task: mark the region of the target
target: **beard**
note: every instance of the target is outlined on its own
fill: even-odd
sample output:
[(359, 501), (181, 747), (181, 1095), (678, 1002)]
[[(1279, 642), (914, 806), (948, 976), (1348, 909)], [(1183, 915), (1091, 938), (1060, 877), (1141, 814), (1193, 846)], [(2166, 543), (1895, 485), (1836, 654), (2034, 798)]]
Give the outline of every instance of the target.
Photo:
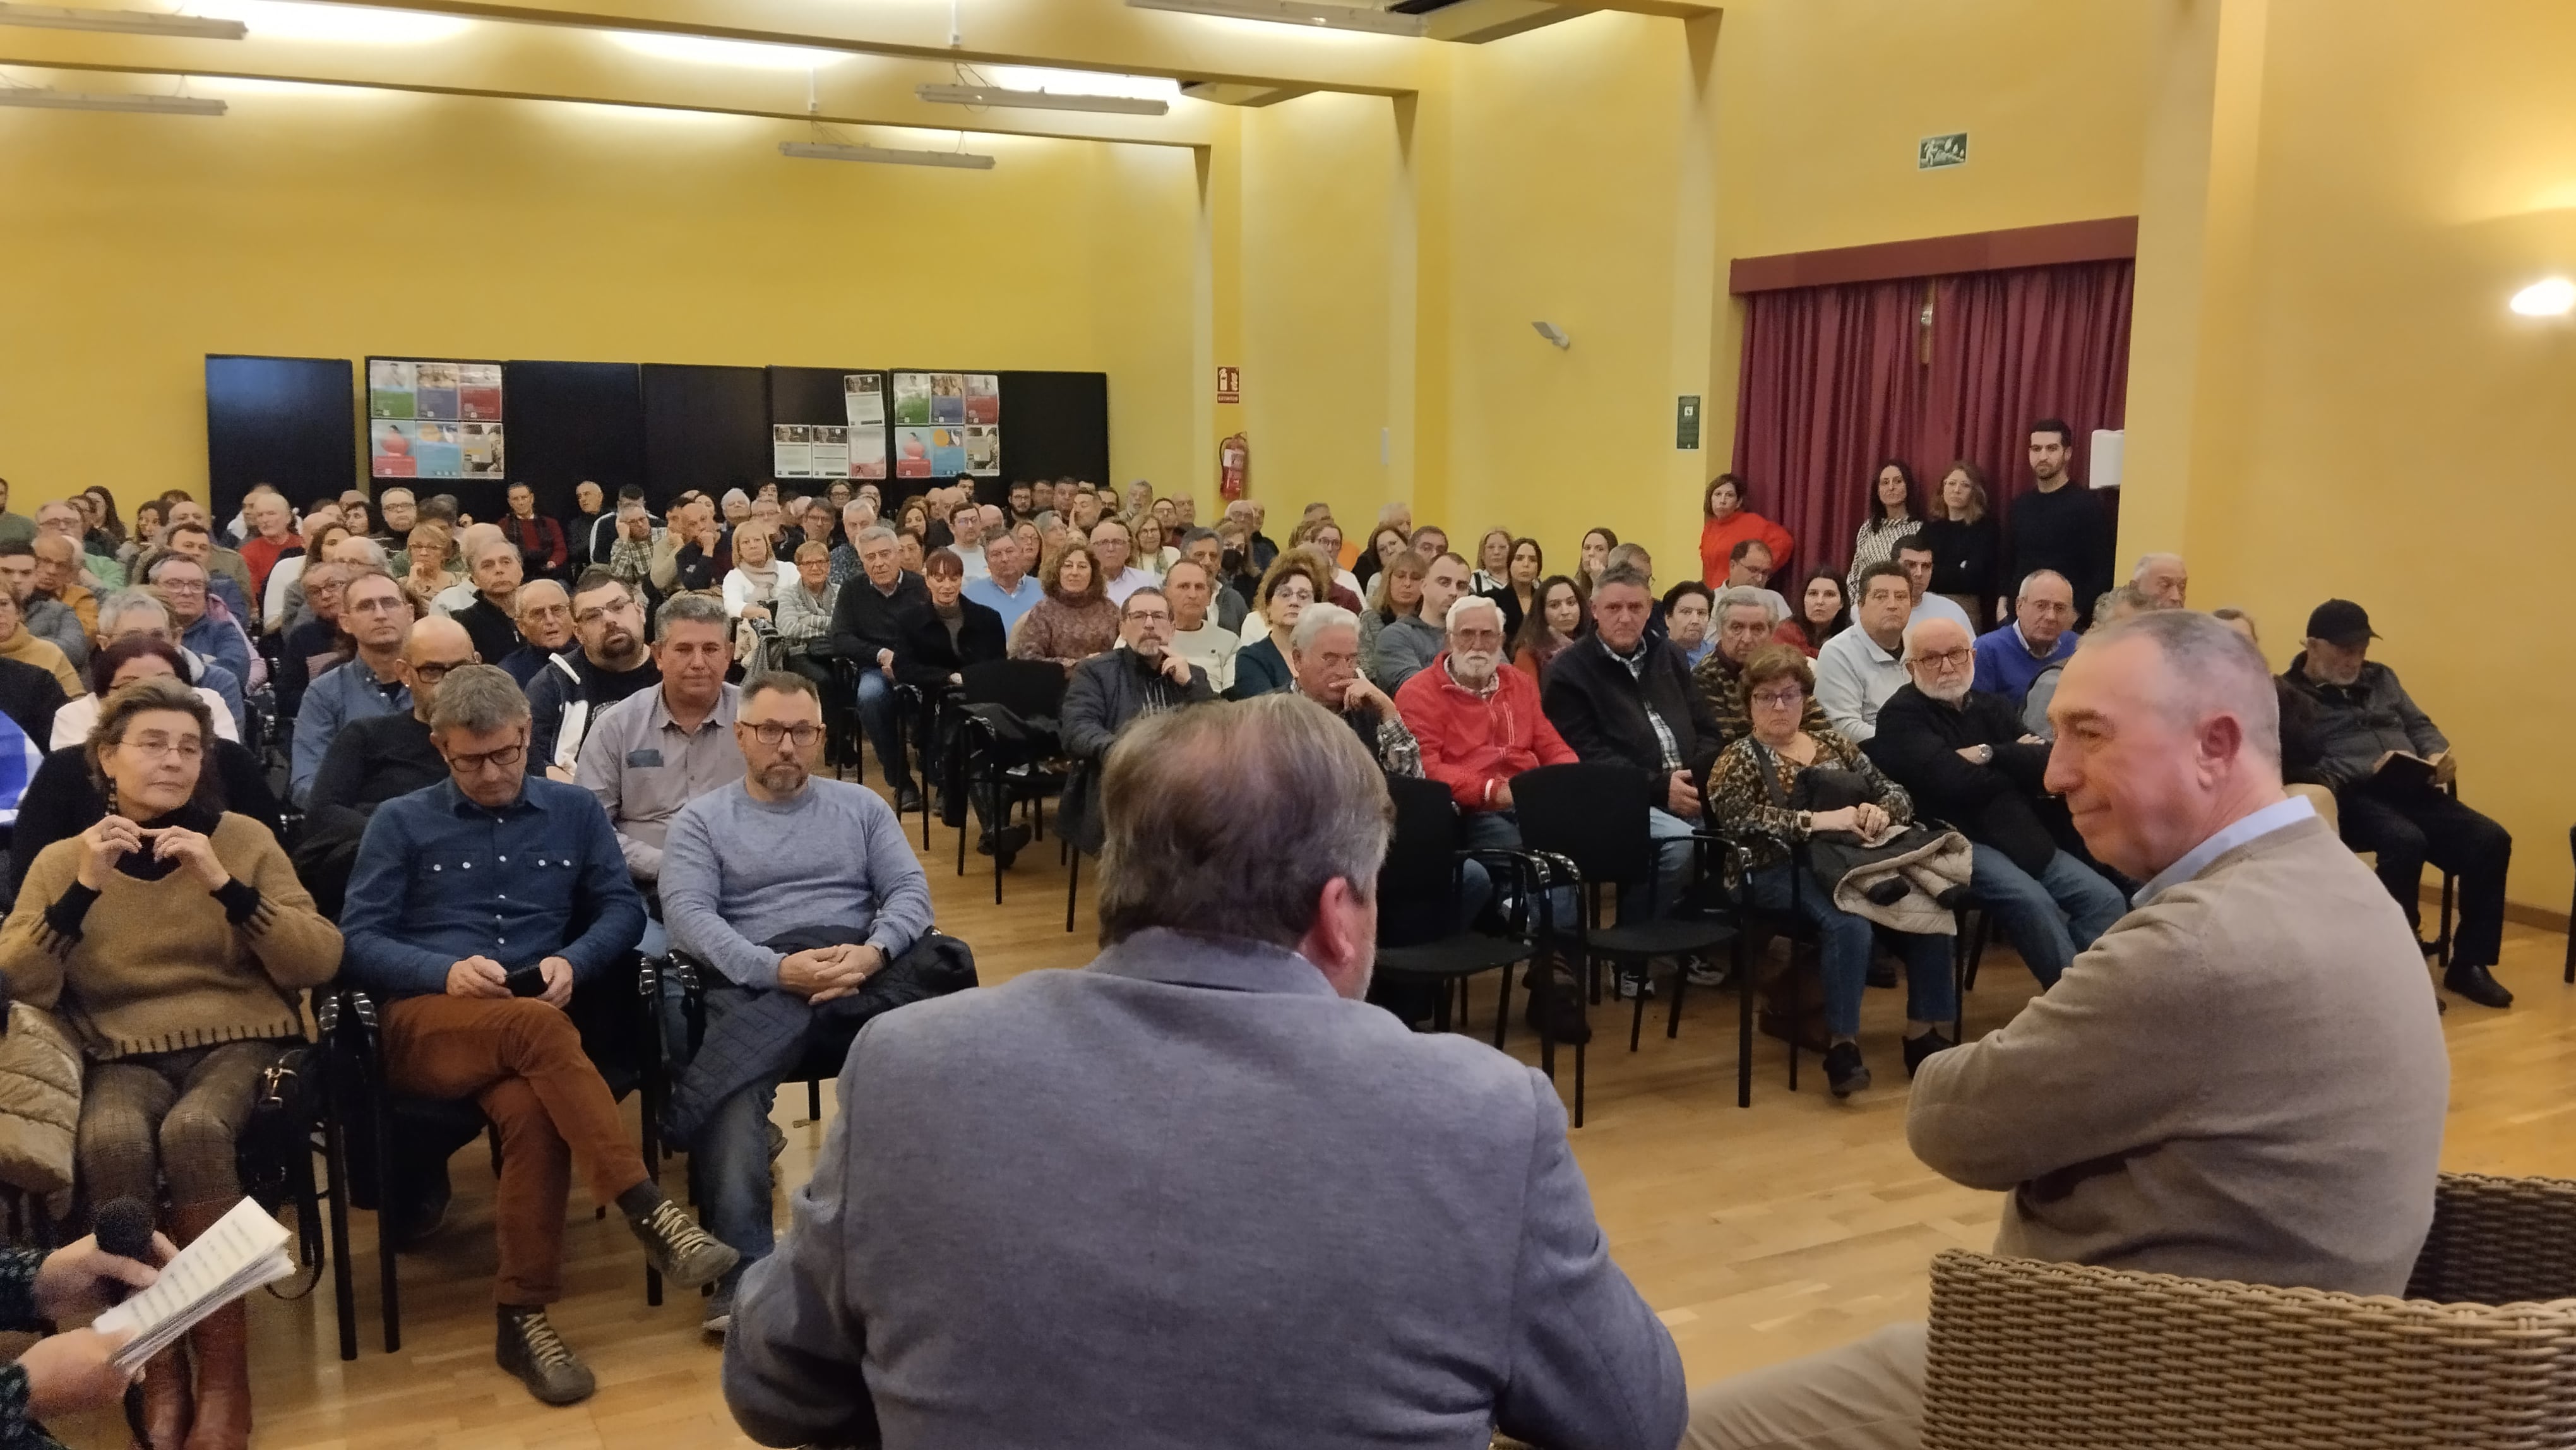
[(1474, 689), (1482, 689), (1496, 677), (1497, 655), (1486, 651), (1452, 652), (1450, 659), (1452, 673), (1460, 683)]
[(802, 790), (809, 777), (809, 771), (801, 761), (790, 761), (762, 766), (758, 778), (763, 789), (777, 796), (793, 795)]
[(1970, 691), (1973, 681), (1964, 679), (1954, 684), (1924, 685), (1918, 687), (1926, 696), (1944, 704), (1958, 705)]

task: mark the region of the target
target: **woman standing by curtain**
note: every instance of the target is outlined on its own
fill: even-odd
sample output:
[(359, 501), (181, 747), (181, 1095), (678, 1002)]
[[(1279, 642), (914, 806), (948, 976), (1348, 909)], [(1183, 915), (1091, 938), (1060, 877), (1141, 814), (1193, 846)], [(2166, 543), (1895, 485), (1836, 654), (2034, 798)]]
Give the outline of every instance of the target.
[(1729, 576), (1732, 550), (1745, 539), (1759, 540), (1771, 553), (1774, 573), (1786, 570), (1794, 539), (1787, 529), (1749, 510), (1745, 483), (1735, 474), (1725, 473), (1711, 481), (1704, 496), (1704, 524), (1699, 548), (1703, 566), (1702, 582), (1712, 590), (1724, 588)]
[(1859, 597), (1858, 578), (1868, 566), (1891, 559), (1897, 539), (1920, 530), (1923, 522), (1912, 513), (1916, 481), (1909, 465), (1898, 459), (1883, 460), (1873, 476), (1871, 508), (1858, 530), (1845, 576), (1848, 597)]
[(1962, 459), (1951, 464), (1929, 506), (1930, 518), (1922, 528), (1923, 540), (1932, 546), (1936, 560), (1929, 592), (1945, 595), (1964, 609), (1982, 632), (2003, 617), (1998, 604), (2014, 587), (1998, 577), (2002, 559), (1999, 521), (1990, 510), (1990, 495), (1981, 469)]

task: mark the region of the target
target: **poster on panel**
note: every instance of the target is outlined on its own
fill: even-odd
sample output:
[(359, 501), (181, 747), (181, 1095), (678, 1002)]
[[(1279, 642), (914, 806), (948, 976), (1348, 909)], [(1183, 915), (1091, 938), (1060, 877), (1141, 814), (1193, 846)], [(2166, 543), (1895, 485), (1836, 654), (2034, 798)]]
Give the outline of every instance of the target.
[[(934, 476), (933, 453), (934, 434), (947, 431), (924, 426), (899, 426), (895, 428), (895, 450), (894, 473), (896, 478), (928, 478)], [(897, 406), (900, 417), (901, 396), (898, 392)]]
[(385, 479), (502, 479), (506, 468), (502, 367), (501, 363), (370, 357), (367, 361), (370, 477)]
[(862, 373), (843, 376), (846, 422), (851, 427), (881, 427), (886, 421), (882, 373)]
[(964, 428), (966, 471), (980, 477), (994, 477), (1000, 474), (998, 426), (970, 424)]
[(808, 476), (818, 478), (839, 478), (848, 476), (850, 467), (849, 427), (834, 425), (816, 425), (811, 428)]
[(897, 373), (893, 375), (892, 399), (893, 421), (897, 426), (929, 424), (932, 420), (932, 376), (924, 373)]
[(1000, 422), (998, 376), (990, 374), (968, 374), (965, 378), (964, 403), (964, 419), (968, 424), (993, 425)]
[(813, 469), (811, 440), (812, 428), (801, 424), (773, 425), (773, 452), (772, 475), (779, 478), (811, 477)]
[(887, 430), (882, 426), (853, 426), (847, 430), (849, 453), (849, 478), (868, 480), (882, 480), (888, 477)]

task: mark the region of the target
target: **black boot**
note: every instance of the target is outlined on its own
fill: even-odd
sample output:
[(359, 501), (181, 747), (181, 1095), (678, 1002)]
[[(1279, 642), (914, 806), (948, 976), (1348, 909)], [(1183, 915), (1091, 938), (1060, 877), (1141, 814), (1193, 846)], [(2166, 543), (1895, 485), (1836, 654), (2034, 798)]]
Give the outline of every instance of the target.
[(1856, 1042), (1837, 1042), (1830, 1045), (1824, 1057), (1824, 1065), (1830, 1089), (1835, 1097), (1843, 1098), (1870, 1086), (1871, 1077)]
[(1903, 1043), (1903, 1056), (1909, 1079), (1915, 1077), (1921, 1064), (1932, 1055), (1952, 1048), (1958, 1045), (1937, 1029), (1930, 1029), (1919, 1036), (1906, 1038)]

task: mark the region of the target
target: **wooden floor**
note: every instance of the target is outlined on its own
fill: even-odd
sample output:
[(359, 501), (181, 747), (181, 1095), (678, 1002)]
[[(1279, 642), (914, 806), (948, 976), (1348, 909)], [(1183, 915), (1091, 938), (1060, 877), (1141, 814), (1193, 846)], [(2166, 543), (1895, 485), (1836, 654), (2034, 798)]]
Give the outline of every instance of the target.
[[(1784, 1090), (1785, 1048), (1758, 1038), (1754, 1107), (1735, 1108), (1732, 998), (1697, 998), (1676, 1042), (1650, 1031), (1637, 1055), (1625, 1052), (1625, 1010), (1594, 1009), (1600, 1047), (1590, 1058), (1589, 1121), (1573, 1138), (1617, 1259), (1674, 1331), (1693, 1383), (1830, 1345), (1887, 1322), (1924, 1314), (1927, 1261), (1940, 1247), (1989, 1245), (2000, 1199), (1954, 1186), (1923, 1168), (1905, 1149), (1897, 992), (1870, 992), (1864, 1040), (1879, 1086), (1845, 1103), (1830, 1098), (1811, 1057), (1798, 1094)], [(674, 1295), (659, 1310), (645, 1307), (638, 1250), (614, 1213), (601, 1221), (576, 1186), (559, 1328), (598, 1374), (600, 1393), (577, 1408), (544, 1408), (492, 1365), (490, 1171), (479, 1144), (455, 1160), (456, 1201), (445, 1233), (402, 1262), (406, 1335), (401, 1354), (384, 1355), (375, 1317), (372, 1215), (357, 1214), (362, 1355), (340, 1362), (328, 1285), (293, 1303), (258, 1296), (253, 1303), (257, 1446), (567, 1450), (641, 1444), (660, 1450), (749, 1445), (726, 1416), (718, 1388), (719, 1350), (698, 1332), (698, 1296)], [(2445, 1165), (2456, 1170), (2576, 1176), (2576, 991), (2558, 982), (2564, 937), (2512, 926), (2500, 975), (2521, 1001), (2501, 1014), (2457, 1003), (2446, 1019), (2455, 1068)], [(1064, 932), (1065, 876), (1050, 841), (1026, 853), (1009, 876), (1007, 904), (994, 906), (989, 861), (969, 855), (969, 875), (955, 876), (956, 835), (934, 825), (926, 859), (941, 927), (971, 941), (987, 983), (1037, 969), (1079, 967), (1093, 956), (1088, 865), (1076, 935)], [(1997, 946), (1967, 1007), (1971, 1034), (2003, 1024), (2032, 994), (2028, 976)], [(822, 1128), (806, 1122), (803, 1093), (782, 1091), (776, 1120), (789, 1131), (780, 1191), (807, 1176)], [(123, 1445), (121, 1421), (94, 1415), (54, 1427), (75, 1447)], [(1490, 1031), (1490, 1001), (1479, 995), (1475, 1020)]]

